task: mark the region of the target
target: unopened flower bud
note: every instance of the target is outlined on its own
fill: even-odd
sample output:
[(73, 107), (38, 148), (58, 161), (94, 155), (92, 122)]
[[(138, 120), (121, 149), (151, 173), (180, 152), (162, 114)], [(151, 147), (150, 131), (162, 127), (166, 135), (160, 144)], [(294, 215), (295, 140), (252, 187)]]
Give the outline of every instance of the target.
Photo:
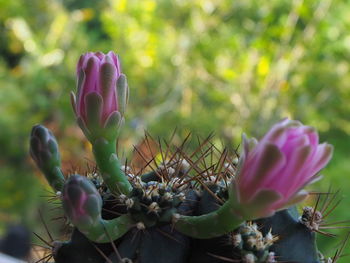
[[(78, 120), (78, 123), (87, 137), (93, 136), (90, 139), (104, 131), (111, 129), (118, 129), (122, 123), (128, 99), (128, 88), (125, 75), (121, 73), (121, 69), (118, 56), (113, 51), (106, 54), (99, 52), (88, 52), (80, 57), (77, 67), (77, 90), (76, 94), (72, 93), (72, 102), (73, 108)], [(107, 131), (108, 135), (111, 132)]]
[(66, 214), (72, 223), (76, 226), (93, 224), (97, 222), (101, 219), (102, 202), (102, 198), (93, 184), (86, 177), (78, 175), (72, 175), (67, 181), (63, 188), (62, 199), (63, 208)]
[(60, 169), (61, 164), (61, 160), (60, 156), (57, 142), (55, 137), (50, 130), (45, 127), (41, 125), (35, 125), (32, 129), (31, 133), (30, 144), (30, 154), (36, 164), (44, 174), (50, 185), (57, 191), (61, 191), (64, 183), (64, 178), (62, 173)]

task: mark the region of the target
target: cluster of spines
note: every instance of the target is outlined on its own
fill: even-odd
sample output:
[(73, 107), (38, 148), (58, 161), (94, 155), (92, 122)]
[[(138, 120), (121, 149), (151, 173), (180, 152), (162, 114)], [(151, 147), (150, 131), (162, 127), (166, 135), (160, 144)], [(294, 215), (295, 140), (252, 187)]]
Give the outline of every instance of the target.
[(172, 215), (176, 212), (179, 205), (187, 199), (183, 192), (173, 191), (172, 187), (156, 181), (152, 181), (145, 183), (136, 179), (137, 183), (134, 187), (130, 195), (128, 196), (123, 195), (119, 196), (121, 203), (125, 204), (128, 212), (136, 222), (143, 221), (148, 228), (155, 225), (159, 222), (169, 222)]
[(246, 263), (273, 263), (277, 262), (275, 256), (274, 252), (270, 251), (270, 247), (278, 240), (277, 236), (272, 235), (271, 230), (264, 236), (262, 232), (258, 228), (257, 223), (247, 222), (241, 226), (229, 235), (230, 242), (234, 248), (238, 248), (240, 252), (241, 260)]

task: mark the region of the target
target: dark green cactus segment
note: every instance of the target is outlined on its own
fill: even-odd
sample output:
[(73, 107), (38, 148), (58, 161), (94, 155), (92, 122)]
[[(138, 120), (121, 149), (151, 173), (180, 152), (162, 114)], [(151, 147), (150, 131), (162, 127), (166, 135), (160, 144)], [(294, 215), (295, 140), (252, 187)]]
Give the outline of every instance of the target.
[(191, 253), (186, 263), (226, 263), (230, 261), (224, 260), (215, 256), (224, 257), (228, 259), (232, 259), (232, 255), (240, 252), (240, 251), (231, 247), (227, 245), (228, 238), (226, 235), (217, 238), (207, 239), (192, 239)]
[(181, 203), (179, 207), (178, 206), (177, 211), (179, 214), (188, 215), (197, 215), (198, 213), (198, 209), (199, 197), (197, 193), (197, 192), (192, 189), (188, 189), (186, 192), (186, 197), (185, 201)]
[[(129, 258), (135, 262), (144, 263), (162, 263), (166, 262), (173, 263), (182, 263), (187, 262), (187, 260), (190, 248), (190, 238), (172, 229), (170, 225), (166, 225), (161, 227), (154, 227), (148, 228), (143, 231), (137, 230), (130, 231), (122, 240), (118, 247), (118, 251), (122, 258)], [(109, 257), (113, 262), (117, 262), (117, 256), (114, 254)]]
[[(140, 248), (144, 233), (137, 229), (135, 228), (131, 230), (121, 238), (121, 240), (117, 248), (122, 258), (136, 259), (139, 255), (139, 248)], [(110, 257), (110, 259), (114, 262), (116, 261), (117, 257), (114, 252)]]
[(104, 193), (102, 196), (103, 201), (103, 205), (102, 212), (101, 214), (103, 219), (108, 220), (110, 220), (119, 217), (119, 216), (127, 213), (127, 210), (125, 204), (121, 203), (119, 198), (117, 198), (111, 194), (109, 193)]
[(105, 259), (96, 248), (100, 249), (105, 255), (109, 255), (113, 250), (111, 244), (107, 243), (102, 244), (94, 243), (88, 239), (81, 232), (76, 229), (73, 230), (72, 236), (70, 241), (66, 242), (54, 242), (53, 256), (56, 263), (66, 263), (70, 262), (79, 263), (104, 263)]
[(295, 207), (293, 207), (288, 209), (278, 212), (273, 216), (265, 219), (258, 220), (257, 222), (262, 228), (262, 233), (268, 233), (272, 228), (272, 234), (277, 235), (279, 239), (271, 248), (275, 253), (279, 261), (313, 263), (320, 263), (317, 253), (317, 249), (315, 241), (315, 233), (310, 231), (308, 228), (299, 222), (299, 217)]
[[(226, 262), (221, 259), (217, 258), (211, 255), (216, 255), (228, 258), (231, 258), (233, 254), (239, 253), (239, 250), (229, 246), (229, 235), (227, 234), (219, 237), (208, 239), (192, 239), (191, 254), (188, 261), (190, 263), (202, 262), (200, 263), (217, 263)], [(212, 195), (217, 192), (217, 193), (221, 192), (221, 187), (215, 184), (212, 184), (207, 186), (211, 193), (204, 188), (201, 192), (201, 197), (197, 207), (196, 215), (200, 215), (207, 214), (216, 210), (220, 207), (219, 200)]]
[(190, 239), (184, 235), (176, 231), (172, 230), (170, 225), (168, 225), (163, 227), (151, 229), (144, 236), (143, 241), (140, 248), (140, 263), (146, 263), (150, 262), (157, 263), (161, 263), (165, 262), (172, 263), (181, 263), (186, 261), (189, 252), (190, 246)]
[[(199, 203), (198, 210), (199, 215), (202, 215), (207, 214), (216, 210), (220, 207), (220, 204), (218, 200), (225, 200), (228, 198), (226, 189), (223, 187), (216, 184), (209, 184), (207, 185), (208, 189), (204, 189), (200, 192), (202, 192), (201, 199)], [(217, 198), (213, 197), (216, 196)]]
[(44, 174), (47, 180), (51, 186), (55, 191), (61, 191), (65, 180), (61, 170), (61, 161), (58, 146), (56, 139), (52, 133), (45, 127), (41, 125), (37, 125), (32, 128), (30, 142), (30, 154), (33, 159)]

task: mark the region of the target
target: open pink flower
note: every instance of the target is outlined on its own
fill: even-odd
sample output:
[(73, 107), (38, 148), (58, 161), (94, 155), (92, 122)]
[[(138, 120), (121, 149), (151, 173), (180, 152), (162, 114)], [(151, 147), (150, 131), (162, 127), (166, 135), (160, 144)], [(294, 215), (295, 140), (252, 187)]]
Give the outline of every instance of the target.
[(125, 75), (121, 73), (121, 69), (119, 59), (115, 53), (111, 51), (106, 54), (99, 52), (89, 52), (81, 56), (77, 65), (77, 92), (72, 94), (72, 102), (75, 113), (80, 123), (90, 127), (97, 126), (104, 127), (109, 119), (118, 120), (120, 121), (123, 117), (128, 97), (128, 90)]
[(240, 170), (235, 181), (236, 193), (240, 204), (245, 205), (254, 204), (260, 211), (258, 212), (259, 216), (266, 216), (286, 206), (300, 201), (307, 196), (307, 192), (303, 191), (304, 186), (312, 182), (316, 179), (317, 174), (331, 159), (333, 147), (327, 143), (319, 144), (318, 135), (314, 128), (302, 125), (300, 122), (286, 119), (274, 125), (271, 129), (259, 142), (252, 140), (248, 140), (244, 138), (244, 148), (241, 160), (241, 165)]

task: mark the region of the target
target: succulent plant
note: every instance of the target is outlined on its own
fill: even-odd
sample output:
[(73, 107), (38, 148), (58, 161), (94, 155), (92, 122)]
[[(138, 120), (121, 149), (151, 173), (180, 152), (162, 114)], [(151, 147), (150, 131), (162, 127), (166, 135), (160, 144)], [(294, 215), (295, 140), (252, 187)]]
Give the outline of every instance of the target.
[[(141, 169), (121, 165), (116, 149), (117, 132), (122, 128), (128, 97), (128, 88), (125, 75), (121, 73), (119, 59), (112, 51), (107, 54), (89, 52), (80, 58), (77, 68), (77, 92), (72, 94), (72, 103), (78, 124), (91, 144), (98, 169), (84, 176), (79, 174), (63, 175), (60, 166), (59, 148), (53, 135), (45, 126), (37, 125), (32, 128), (30, 153), (61, 201), (65, 216), (74, 227), (70, 240), (56, 241), (52, 244), (52, 255), (56, 263), (71, 262), (78, 263), (131, 262), (150, 263), (243, 262), (247, 263), (300, 262), (306, 263), (335, 262), (336, 258), (325, 260), (318, 251), (315, 241), (316, 232), (322, 232), (322, 210), (305, 207), (300, 217), (294, 205), (305, 199), (309, 193), (303, 188), (319, 178), (318, 173), (331, 159), (333, 147), (327, 143), (319, 144), (316, 130), (297, 121), (285, 119), (275, 124), (261, 140), (243, 138), (242, 154), (227, 150), (220, 151), (206, 138), (192, 153), (185, 150), (185, 141), (182, 145), (158, 144), (160, 158), (148, 157), (139, 152), (147, 165)], [(327, 195), (324, 206), (329, 208), (331, 198)]]

